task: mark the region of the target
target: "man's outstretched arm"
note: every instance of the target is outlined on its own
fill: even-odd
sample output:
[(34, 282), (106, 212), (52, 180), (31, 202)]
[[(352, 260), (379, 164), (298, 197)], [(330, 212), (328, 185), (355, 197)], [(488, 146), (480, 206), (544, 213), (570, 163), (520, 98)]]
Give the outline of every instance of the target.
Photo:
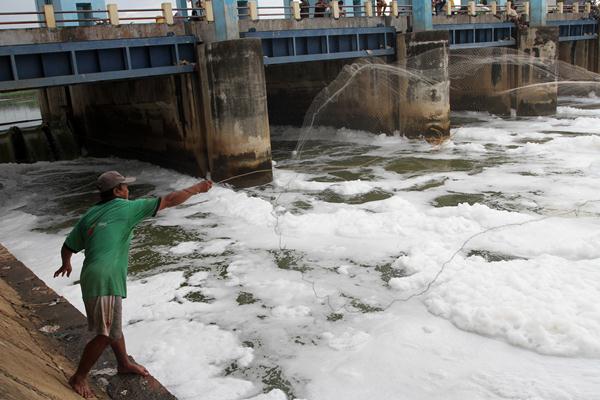
[(54, 274), (55, 279), (58, 275), (64, 276), (66, 272), (67, 277), (69, 277), (72, 271), (71, 258), (73, 253), (64, 243), (61, 249), (61, 253), (62, 265)]
[(192, 196), (200, 193), (207, 192), (212, 186), (212, 181), (206, 180), (182, 190), (173, 192), (161, 198), (161, 202), (158, 210), (160, 210), (171, 207), (174, 207), (183, 203), (188, 200)]

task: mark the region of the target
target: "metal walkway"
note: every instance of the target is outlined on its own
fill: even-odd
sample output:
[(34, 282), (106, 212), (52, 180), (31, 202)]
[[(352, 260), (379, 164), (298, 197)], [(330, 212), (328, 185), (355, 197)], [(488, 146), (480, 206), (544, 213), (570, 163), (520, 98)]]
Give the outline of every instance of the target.
[(354, 58), (394, 55), (396, 33), (394, 27), (372, 27), (368, 28), (313, 29), (274, 31), (252, 31), (239, 34), (243, 37), (261, 38), (265, 65)]
[(54, 43), (8, 46), (0, 46), (0, 91), (16, 90), (85, 83), (154, 76), (194, 72), (196, 59), (195, 45), (198, 40), (193, 36), (173, 36), (146, 38)]

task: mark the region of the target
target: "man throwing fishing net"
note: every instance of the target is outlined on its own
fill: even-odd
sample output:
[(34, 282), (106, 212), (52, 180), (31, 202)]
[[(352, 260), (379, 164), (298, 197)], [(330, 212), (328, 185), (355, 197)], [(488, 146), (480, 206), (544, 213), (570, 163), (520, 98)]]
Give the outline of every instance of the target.
[(121, 302), (127, 295), (126, 280), (127, 276), (129, 248), (133, 230), (142, 220), (154, 216), (160, 210), (182, 204), (194, 195), (208, 191), (212, 186), (212, 182), (207, 180), (180, 191), (173, 192), (162, 198), (149, 198), (129, 200), (128, 184), (133, 183), (135, 178), (123, 176), (114, 170), (101, 174), (97, 181), (97, 187), (100, 192), (101, 201), (92, 207), (82, 216), (68, 236), (61, 249), (62, 266), (55, 272), (54, 277), (70, 275), (72, 271), (71, 260), (72, 254), (85, 249), (85, 255), (80, 281), (88, 322), (88, 329), (97, 334), (85, 347), (77, 370), (68, 382), (76, 392), (87, 399), (94, 396), (87, 382), (88, 374), (106, 347), (110, 346), (114, 352), (117, 360), (119, 373), (130, 373), (147, 376), (148, 372), (144, 367), (131, 361), (128, 356), (122, 331), (122, 311)]

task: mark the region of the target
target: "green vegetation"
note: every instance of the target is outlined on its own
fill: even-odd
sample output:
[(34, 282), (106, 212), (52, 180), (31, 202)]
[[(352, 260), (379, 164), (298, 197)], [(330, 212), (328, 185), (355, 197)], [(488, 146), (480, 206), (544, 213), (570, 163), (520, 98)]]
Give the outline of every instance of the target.
[(17, 99), (25, 99), (36, 100), (37, 98), (37, 90), (25, 90), (21, 91), (9, 92), (4, 93), (0, 93), (0, 100)]

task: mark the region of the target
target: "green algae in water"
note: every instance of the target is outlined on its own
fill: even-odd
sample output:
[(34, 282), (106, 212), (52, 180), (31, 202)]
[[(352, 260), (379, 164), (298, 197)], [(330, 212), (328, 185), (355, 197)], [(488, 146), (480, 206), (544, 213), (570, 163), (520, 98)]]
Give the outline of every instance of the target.
[(359, 310), (363, 313), (368, 313), (379, 312), (383, 311), (383, 309), (379, 307), (373, 306), (363, 303), (356, 299), (353, 299), (350, 304), (355, 308)]
[(456, 194), (451, 194), (439, 196), (433, 200), (433, 205), (436, 207), (449, 207), (456, 206), (462, 203), (467, 203), (471, 205), (478, 203), (484, 203), (485, 195), (477, 193), (476, 194), (460, 193), (454, 193)]
[(470, 171), (476, 169), (477, 163), (474, 161), (463, 159), (436, 159), (412, 157), (405, 157), (400, 159), (390, 162), (385, 166), (386, 170), (402, 174), (412, 174), (416, 175), (427, 172), (440, 172), (463, 171)]
[(278, 250), (270, 251), (273, 256), (278, 268), (288, 270), (292, 270), (301, 272), (305, 272), (311, 269), (307, 266), (298, 264), (303, 258), (303, 254), (297, 254), (294, 250), (284, 249), (282, 250)]
[(252, 293), (246, 292), (240, 292), (237, 297), (236, 300), (239, 305), (243, 305), (252, 304), (256, 302), (257, 301), (254, 297)]
[(422, 184), (418, 184), (414, 185), (409, 188), (405, 189), (408, 191), (424, 191), (429, 189), (438, 187), (443, 186), (448, 179), (449, 178), (445, 177), (441, 179), (433, 179), (426, 182)]
[(467, 255), (467, 257), (478, 256), (482, 257), (488, 262), (510, 261), (513, 260), (526, 260), (526, 258), (495, 252), (490, 251), (486, 250), (471, 250)]
[(237, 363), (236, 362), (232, 362), (224, 371), (225, 376), (228, 376), (232, 374), (237, 371), (238, 371), (239, 367)]
[(356, 180), (371, 181), (375, 179), (374, 175), (364, 172), (341, 171), (335, 171), (328, 174), (345, 181), (354, 181)]
[(313, 207), (310, 203), (300, 200), (293, 202), (292, 205), (294, 208), (304, 210), (309, 210), (313, 208)]
[(378, 189), (373, 190), (367, 193), (362, 194), (353, 196), (344, 196), (337, 193), (328, 189), (318, 194), (320, 195), (316, 196), (323, 201), (334, 203), (359, 204), (363, 204), (368, 202), (384, 200), (393, 196), (393, 193), (388, 192)]
[(143, 246), (167, 246), (172, 247), (182, 242), (201, 241), (201, 235), (197, 233), (188, 231), (176, 226), (153, 225), (149, 223), (144, 223), (137, 227), (134, 232), (134, 238), (132, 242), (132, 248), (135, 248)]
[(175, 226), (167, 226), (153, 225), (147, 222), (140, 225), (135, 229), (131, 247), (129, 262), (129, 271), (134, 274), (153, 270), (163, 266), (171, 264), (180, 258), (170, 254), (164, 254), (157, 250), (158, 247), (173, 247), (179, 243), (191, 241), (200, 241), (200, 235)]
[(169, 259), (162, 254), (149, 248), (142, 248), (135, 250), (131, 250), (129, 258), (129, 273), (136, 274), (148, 271), (167, 265), (171, 264), (172, 260)]
[(293, 390), (292, 385), (288, 379), (284, 375), (279, 366), (268, 368), (270, 367), (261, 366), (265, 371), (261, 379), (264, 385), (263, 392), (267, 393), (274, 389), (278, 389), (284, 392), (289, 399), (293, 399), (296, 398)]
[(207, 296), (206, 296), (199, 291), (194, 291), (185, 295), (184, 298), (192, 302), (196, 302), (209, 303), (213, 302), (215, 299), (211, 297)]
[(343, 314), (337, 313), (332, 313), (327, 316), (327, 320), (333, 322), (338, 321), (343, 319)]
[(386, 263), (375, 266), (375, 270), (380, 273), (382, 280), (387, 284), (393, 278), (399, 278), (407, 276), (405, 271), (402, 269), (397, 269), (392, 266), (392, 263)]

